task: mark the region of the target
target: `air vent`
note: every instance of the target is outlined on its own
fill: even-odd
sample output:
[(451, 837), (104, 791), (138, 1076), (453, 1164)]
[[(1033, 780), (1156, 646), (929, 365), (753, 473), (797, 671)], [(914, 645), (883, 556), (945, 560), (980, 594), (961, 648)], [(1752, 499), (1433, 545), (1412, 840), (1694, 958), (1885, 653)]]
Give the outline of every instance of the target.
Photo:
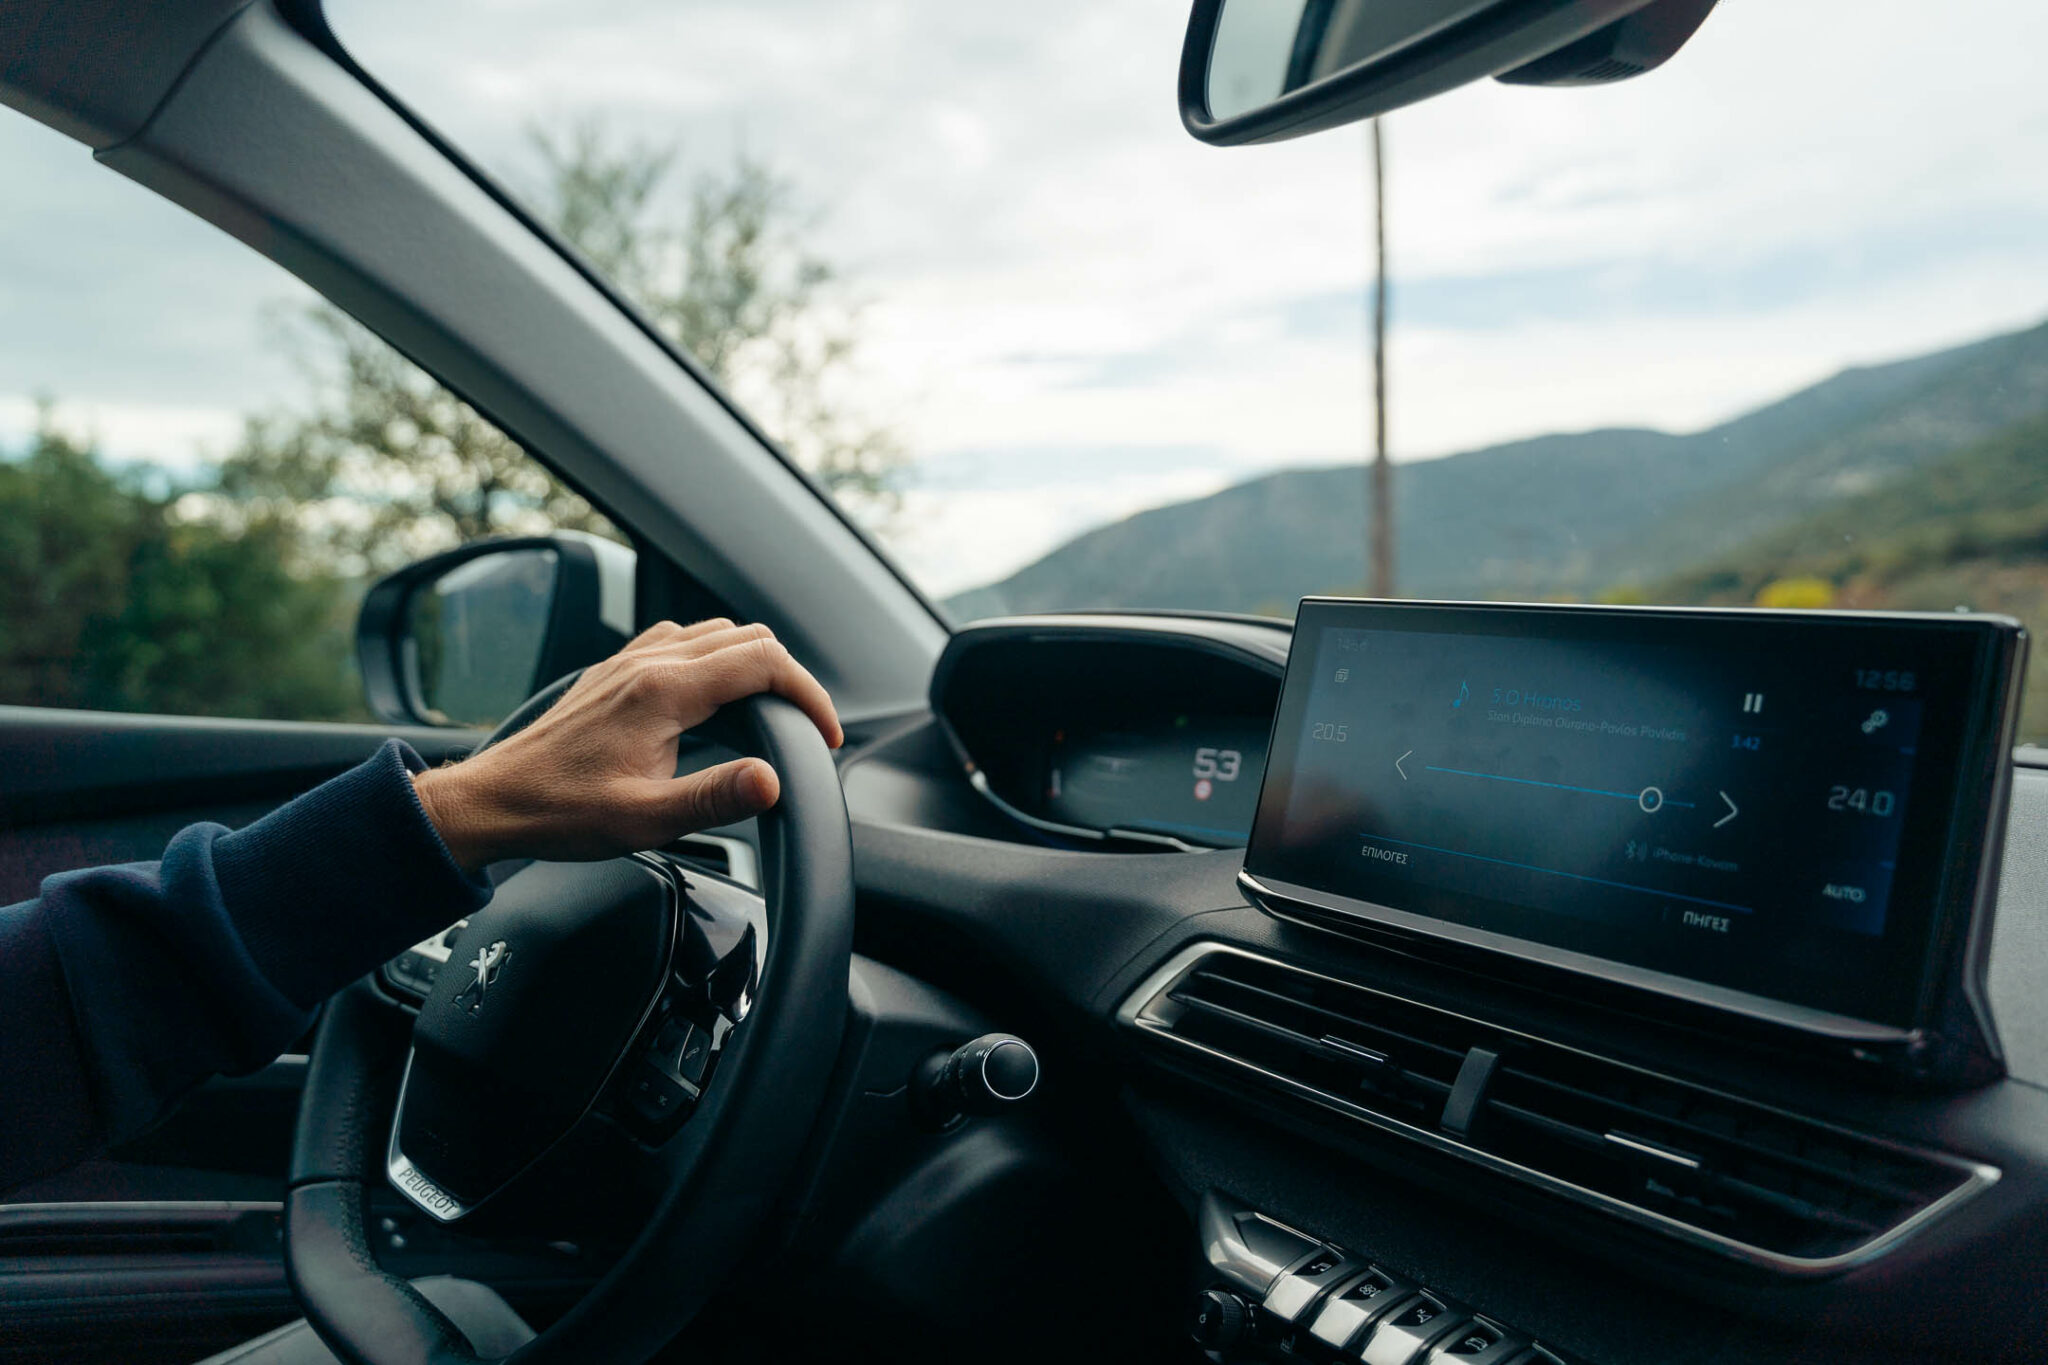
[(1197, 944), (1179, 954), (1135, 992), (1120, 1013), (1123, 1022), (1207, 1068), (1245, 1079), (1378, 1129), (1393, 1132), (1735, 1258), (1799, 1276), (1828, 1274), (1879, 1255), (1916, 1229), (1998, 1178), (1993, 1168), (1860, 1135), (1227, 947)]

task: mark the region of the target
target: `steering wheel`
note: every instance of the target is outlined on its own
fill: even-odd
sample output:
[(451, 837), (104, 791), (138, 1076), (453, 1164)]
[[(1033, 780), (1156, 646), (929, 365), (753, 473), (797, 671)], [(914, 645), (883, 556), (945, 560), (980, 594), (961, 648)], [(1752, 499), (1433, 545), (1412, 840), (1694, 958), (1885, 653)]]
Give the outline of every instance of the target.
[[(464, 1335), (408, 1282), (379, 1268), (367, 1237), (366, 1192), (386, 1177), (435, 1218), (453, 1222), (496, 1195), (596, 1108), (627, 1131), (653, 1164), (661, 1192), (638, 1235), (610, 1271), (570, 1312), (503, 1360), (638, 1365), (690, 1321), (771, 1214), (825, 1093), (846, 1013), (853, 916), (852, 859), (847, 814), (835, 764), (814, 723), (786, 700), (763, 695), (725, 708), (697, 732), (769, 762), (782, 780), (779, 803), (759, 819), (764, 906), (723, 883), (686, 880), (670, 861), (645, 855), (587, 864), (533, 863), (505, 880), (467, 927), (414, 1019), (367, 980), (347, 989), (328, 1006), (314, 1047), (297, 1125), (286, 1210), (284, 1254), (291, 1285), (315, 1332), (348, 1365), (444, 1365), (481, 1359)], [(574, 674), (539, 692), (493, 732), (486, 747), (528, 724), (569, 690)], [(753, 907), (734, 934), (731, 902), (737, 898)]]

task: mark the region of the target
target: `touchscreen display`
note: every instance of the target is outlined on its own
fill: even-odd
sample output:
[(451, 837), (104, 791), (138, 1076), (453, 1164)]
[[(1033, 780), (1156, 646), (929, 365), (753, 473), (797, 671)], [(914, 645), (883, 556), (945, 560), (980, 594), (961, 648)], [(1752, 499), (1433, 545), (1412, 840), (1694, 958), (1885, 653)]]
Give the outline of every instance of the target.
[(1366, 914), (1387, 910), (1479, 933), (1450, 934), (1489, 946), (1549, 948), (1564, 966), (1601, 960), (1855, 1020), (1907, 1027), (1914, 1013), (1959, 802), (1958, 763), (1976, 729), (1999, 722), (2005, 688), (1998, 662), (2017, 627), (1987, 618), (1877, 618), (1319, 602), (1304, 602), (1246, 868), (1259, 881), (1319, 894), (1328, 907)]

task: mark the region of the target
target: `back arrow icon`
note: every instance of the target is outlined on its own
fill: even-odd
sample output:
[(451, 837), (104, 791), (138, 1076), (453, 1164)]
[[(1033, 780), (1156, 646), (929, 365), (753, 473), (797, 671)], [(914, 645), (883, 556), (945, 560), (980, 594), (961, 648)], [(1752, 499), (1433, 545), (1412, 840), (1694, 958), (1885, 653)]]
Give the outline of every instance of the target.
[(1713, 828), (1720, 828), (1734, 819), (1739, 812), (1738, 807), (1724, 790), (1718, 793), (1727, 806), (1727, 814), (1713, 824)]
[(1403, 780), (1407, 780), (1407, 775), (1401, 765), (1404, 759), (1412, 754), (1414, 750), (1410, 749), (1396, 759), (1395, 765)]

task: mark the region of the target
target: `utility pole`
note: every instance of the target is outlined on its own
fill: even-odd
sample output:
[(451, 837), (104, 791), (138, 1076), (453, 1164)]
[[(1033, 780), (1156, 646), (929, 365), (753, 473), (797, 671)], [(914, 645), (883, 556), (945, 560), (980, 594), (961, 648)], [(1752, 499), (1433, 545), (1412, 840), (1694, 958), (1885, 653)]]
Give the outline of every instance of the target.
[(1375, 274), (1372, 299), (1372, 341), (1374, 453), (1369, 474), (1369, 592), (1373, 597), (1388, 598), (1395, 595), (1391, 470), (1387, 446), (1387, 398), (1385, 357), (1387, 286), (1383, 154), (1380, 118), (1370, 121), (1371, 169), (1373, 196)]

